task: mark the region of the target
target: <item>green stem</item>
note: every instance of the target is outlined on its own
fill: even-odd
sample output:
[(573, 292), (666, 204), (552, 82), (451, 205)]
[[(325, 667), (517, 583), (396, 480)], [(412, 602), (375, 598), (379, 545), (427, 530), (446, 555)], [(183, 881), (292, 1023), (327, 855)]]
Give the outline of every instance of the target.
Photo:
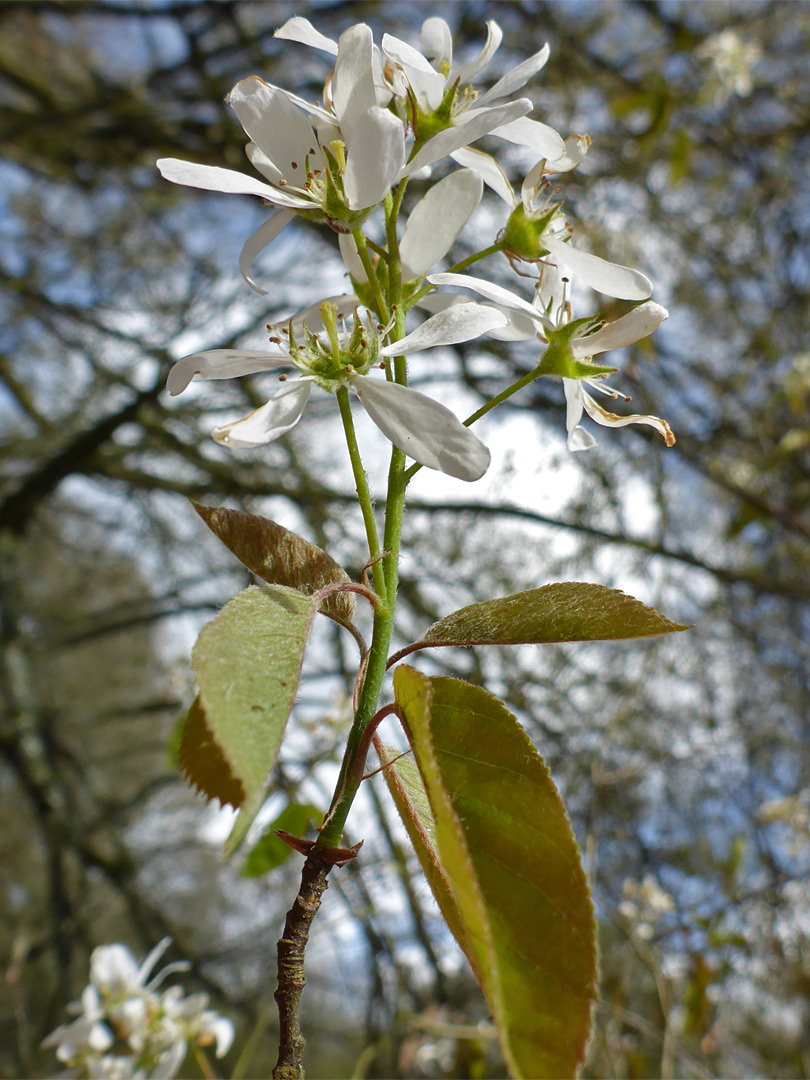
[(381, 551), (371, 496), (356, 437), (348, 391), (345, 387), (339, 387), (336, 395), (342, 419), (358, 497), (365, 528), (369, 550), (369, 561), (374, 561), (371, 570), (375, 593), (383, 599), (386, 594), (385, 573), (379, 556)]
[[(538, 366), (487, 402), (462, 422), (466, 427), (470, 426), (498, 405), (512, 396), (524, 387), (537, 379), (541, 375), (540, 366)], [(403, 474), (406, 485), (422, 466), (416, 462)]]
[(379, 281), (362, 228), (352, 231), (352, 236), (355, 242), (357, 250), (373, 293), (378, 315), (382, 322), (386, 323), (390, 316), (389, 309), (381, 290)]

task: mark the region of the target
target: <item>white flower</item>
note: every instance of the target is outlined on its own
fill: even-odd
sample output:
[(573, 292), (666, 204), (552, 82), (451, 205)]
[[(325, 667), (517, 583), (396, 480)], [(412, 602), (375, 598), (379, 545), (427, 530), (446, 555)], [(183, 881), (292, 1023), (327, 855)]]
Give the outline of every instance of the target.
[[(653, 302), (643, 303), (615, 321), (603, 324), (598, 318), (572, 321), (568, 292), (568, 282), (554, 266), (546, 266), (535, 291), (534, 303), (530, 304), (518, 295), (498, 285), (466, 275), (448, 273), (429, 275), (428, 280), (434, 284), (448, 284), (471, 289), (510, 314), (511, 341), (537, 334), (549, 344), (537, 373), (562, 377), (567, 407), (568, 447), (572, 450), (590, 449), (596, 442), (579, 424), (584, 412), (602, 426), (621, 427), (630, 424), (649, 425), (659, 431), (668, 446), (674, 445), (675, 438), (668, 424), (659, 417), (644, 414), (618, 415), (604, 409), (586, 390), (586, 386), (610, 397), (629, 399), (604, 383), (604, 377), (615, 369), (592, 365), (592, 375), (588, 366), (592, 358), (613, 349), (626, 347), (650, 335), (669, 316), (665, 308)], [(445, 314), (454, 311), (454, 305), (445, 309)]]
[(182, 1033), (185, 1041), (195, 1040), (201, 1046), (214, 1045), (216, 1056), (220, 1058), (226, 1055), (232, 1044), (234, 1035), (234, 1028), (232, 1022), (208, 1008), (208, 996), (202, 992), (184, 997), (180, 987), (173, 987), (162, 993), (160, 1002), (163, 1015), (169, 1021)]
[[(479, 95), (469, 83), (489, 62), (501, 43), (502, 33), (494, 21), (487, 22), (487, 39), (477, 58), (466, 64), (453, 63), (452, 31), (444, 19), (434, 17), (424, 21), (421, 33), (422, 52), (393, 35), (384, 34), (381, 47), (387, 61), (384, 67), (373, 67), (378, 95), (394, 97), (393, 106), (413, 131), (416, 152), (401, 175), (406, 175), (423, 168), (489, 134), (529, 147), (540, 157), (555, 159), (564, 155), (565, 149), (562, 138), (551, 127), (526, 117), (533, 106), (528, 98), (503, 104), (502, 100), (524, 86), (546, 63), (549, 53), (548, 45), (510, 71), (489, 90)], [(337, 47), (333, 41), (318, 32), (306, 18), (294, 17), (277, 30), (275, 36), (303, 43), (332, 55), (337, 55)]]
[(512, 260), (521, 260), (560, 267), (597, 292), (620, 299), (633, 300), (647, 299), (652, 294), (652, 282), (638, 270), (604, 260), (570, 245), (571, 225), (564, 219), (562, 203), (554, 201), (559, 189), (553, 187), (547, 176), (550, 172), (567, 170), (576, 167), (591, 143), (587, 136), (572, 135), (567, 141), (566, 159), (551, 164), (542, 159), (525, 177), (518, 196), (495, 159), (471, 148), (453, 155), (455, 160), (478, 173), (482, 178), (510, 207), (510, 217), (501, 235), (505, 254)]
[(212, 438), (233, 448), (246, 448), (267, 444), (282, 436), (297, 424), (308, 401), (314, 383), (331, 392), (342, 386), (352, 390), (373, 422), (394, 445), (422, 465), (466, 481), (478, 480), (489, 466), (490, 454), (486, 446), (445, 407), (431, 398), (408, 387), (368, 374), (384, 358), (475, 337), (490, 327), (507, 324), (504, 314), (477, 304), (460, 305), (449, 318), (445, 313), (430, 319), (411, 336), (381, 349), (377, 333), (370, 321), (365, 326), (356, 315), (353, 332), (336, 328), (336, 311), (323, 304), (322, 310), (328, 338), (325, 343), (307, 330), (306, 345), (299, 345), (289, 330), (290, 348), (282, 348), (279, 338), (277, 351), (217, 350), (184, 356), (173, 366), (166, 384), (173, 395), (181, 393), (192, 380), (227, 378), (290, 366), (298, 368), (301, 376), (287, 380), (269, 401), (243, 418), (213, 429)]
[[(189, 968), (187, 963), (169, 964), (148, 982), (152, 968), (169, 944), (168, 937), (156, 946), (140, 966), (126, 946), (118, 944), (96, 948), (91, 957), (90, 984), (85, 988), (80, 1002), (68, 1008), (82, 1014), (73, 1023), (59, 1028), (46, 1038), (43, 1045), (55, 1045), (58, 1059), (80, 1072), (71, 1073), (101, 1080), (127, 1080), (138, 1077), (154, 1080), (169, 1080), (177, 1074), (186, 1056), (188, 1041), (195, 1040), (201, 1045), (216, 1044), (217, 1056), (224, 1056), (231, 1044), (234, 1032), (230, 1022), (207, 1008), (209, 998), (204, 994), (185, 996), (181, 987), (173, 987), (158, 995), (155, 988), (171, 973)], [(127, 1053), (107, 1053), (118, 1045)]]
[(253, 166), (265, 177), (265, 181), (233, 170), (164, 157), (156, 163), (162, 175), (172, 182), (207, 190), (258, 195), (280, 211), (247, 240), (240, 256), (240, 269), (251, 287), (262, 293), (249, 276), (250, 263), (299, 212), (328, 223), (341, 230), (357, 228), (398, 179), (405, 163), (405, 133), (401, 120), (378, 105), (372, 70), (373, 48), (370, 29), (361, 24), (342, 34), (332, 81), (332, 111), (315, 106), (253, 75), (238, 82), (227, 98), (250, 140), (246, 152)]

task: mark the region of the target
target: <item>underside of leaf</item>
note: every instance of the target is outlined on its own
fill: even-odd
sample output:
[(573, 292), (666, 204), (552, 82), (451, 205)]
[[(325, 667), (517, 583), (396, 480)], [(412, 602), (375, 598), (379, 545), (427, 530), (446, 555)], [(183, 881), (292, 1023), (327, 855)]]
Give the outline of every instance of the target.
[(238, 810), (245, 798), (245, 791), (239, 779), (235, 776), (207, 724), (204, 710), (198, 697), (188, 711), (183, 728), (179, 752), (179, 765), (187, 779), (202, 793), (210, 799), (217, 798), (222, 805), (229, 804)]

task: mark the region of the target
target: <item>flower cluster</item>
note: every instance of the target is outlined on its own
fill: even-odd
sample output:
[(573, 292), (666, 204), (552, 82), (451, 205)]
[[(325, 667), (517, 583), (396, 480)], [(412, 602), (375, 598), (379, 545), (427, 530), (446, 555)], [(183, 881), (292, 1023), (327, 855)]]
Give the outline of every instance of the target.
[(44, 1045), (56, 1047), (56, 1056), (68, 1069), (64, 1076), (120, 1080), (140, 1078), (163, 1080), (176, 1076), (184, 1061), (189, 1043), (214, 1047), (217, 1057), (225, 1056), (230, 1047), (234, 1034), (231, 1022), (209, 1009), (207, 995), (200, 993), (186, 996), (181, 987), (173, 986), (159, 992), (157, 988), (169, 974), (189, 967), (184, 963), (171, 963), (148, 982), (150, 972), (169, 944), (168, 937), (158, 944), (140, 966), (125, 946), (117, 944), (95, 948), (91, 957), (90, 981), (78, 1001), (68, 1007), (77, 1017), (71, 1023), (59, 1027), (44, 1040)]
[[(157, 162), (162, 175), (173, 182), (204, 189), (257, 195), (276, 211), (244, 245), (238, 264), (251, 288), (263, 292), (250, 275), (253, 260), (298, 215), (327, 225), (338, 233), (340, 249), (354, 291), (301, 312), (271, 339), (272, 351), (215, 350), (182, 357), (173, 368), (168, 384), (171, 394), (181, 393), (192, 379), (221, 379), (291, 366), (299, 371), (259, 410), (214, 430), (214, 439), (235, 449), (270, 443), (297, 424), (314, 384), (326, 391), (352, 390), (381, 432), (418, 463), (468, 481), (479, 479), (490, 463), (487, 448), (444, 406), (406, 387), (406, 368), (391, 361), (422, 350), (486, 336), (503, 341), (536, 338), (544, 347), (535, 375), (561, 378), (565, 392), (569, 449), (584, 451), (596, 443), (580, 423), (584, 413), (603, 426), (648, 425), (659, 431), (668, 446), (675, 441), (667, 422), (655, 416), (613, 413), (602, 407), (588, 390), (629, 401), (603, 380), (616, 369), (593, 363), (594, 356), (631, 345), (652, 333), (668, 315), (663, 307), (649, 300), (653, 285), (642, 272), (592, 256), (571, 243), (572, 230), (549, 176), (576, 169), (588, 153), (590, 137), (575, 133), (563, 139), (554, 129), (530, 116), (530, 98), (511, 99), (546, 64), (547, 45), (480, 94), (474, 83), (499, 46), (502, 34), (495, 21), (487, 23), (487, 39), (477, 58), (461, 64), (453, 55), (451, 27), (441, 18), (427, 18), (422, 27), (419, 49), (387, 33), (378, 47), (365, 23), (349, 28), (335, 41), (322, 35), (304, 18), (294, 17), (275, 36), (325, 52), (334, 65), (324, 84), (323, 102), (316, 105), (252, 75), (240, 81), (227, 98), (248, 136), (247, 157), (263, 179), (230, 170), (172, 159)], [(489, 250), (466, 260), (464, 266), (498, 250), (522, 278), (533, 277), (533, 295), (528, 299), (483, 278), (451, 272), (430, 273), (443, 262), (479, 204), (485, 184), (507, 204), (506, 222)], [(516, 191), (494, 157), (471, 145), (490, 135), (524, 147), (539, 159)], [(635, 305), (612, 323), (595, 316), (573, 319), (570, 300), (571, 279), (609, 297)], [(411, 210), (394, 250), (389, 248), (406, 183), (429, 177), (435, 164), (448, 157), (461, 167), (432, 186)], [(385, 206), (388, 250), (372, 254), (361, 228), (380, 205)], [(430, 316), (406, 336), (402, 316), (421, 310)], [(337, 311), (353, 308), (354, 330), (337, 326)], [(443, 286), (471, 290), (477, 299), (441, 290)], [(395, 294), (392, 311), (385, 304)]]

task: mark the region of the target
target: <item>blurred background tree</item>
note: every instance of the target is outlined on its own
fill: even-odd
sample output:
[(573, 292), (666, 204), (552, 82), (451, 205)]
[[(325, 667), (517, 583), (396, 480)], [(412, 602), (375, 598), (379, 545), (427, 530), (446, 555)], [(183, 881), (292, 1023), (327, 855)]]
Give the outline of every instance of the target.
[[(257, 264), (267, 297), (250, 294), (235, 268), (240, 246), (264, 216), (256, 200), (177, 189), (159, 179), (153, 161), (164, 154), (243, 169), (244, 135), (223, 101), (237, 79), (254, 72), (312, 98), (320, 96), (328, 64), (309, 50), (272, 39), (273, 28), (301, 13), (332, 37), (357, 20), (408, 38), (429, 13), (449, 19), (457, 51), (478, 49), (487, 17), (499, 20), (505, 40), (488, 77), (550, 41), (552, 60), (530, 88), (540, 115), (564, 134), (588, 131), (595, 146), (563, 188), (584, 247), (648, 272), (672, 317), (650, 343), (628, 350), (623, 366), (636, 409), (666, 416), (679, 440), (669, 451), (644, 429), (600, 430), (597, 449), (572, 457), (565, 447), (561, 387), (539, 381), (480, 427), (496, 464), (474, 488), (421, 475), (414, 486), (401, 604), (413, 634), (459, 604), (573, 577), (621, 587), (695, 629), (670, 641), (437, 654), (429, 664), (493, 686), (524, 721), (569, 803), (597, 900), (602, 946), (602, 993), (587, 1076), (807, 1076), (810, 1071), (810, 683), (810, 347), (806, 328), (810, 281), (810, 81), (810, 8), (805, 2), (424, 3), (44, 2), (0, 6), (0, 311), (0, 609), (3, 650), (0, 726), (0, 945), (6, 978), (0, 1008), (0, 1074), (49, 1076), (55, 1063), (38, 1045), (85, 983), (92, 947), (120, 940), (142, 955), (166, 933), (194, 968), (185, 985), (205, 989), (239, 1027), (227, 1074), (268, 1075), (273, 1059), (274, 944), (300, 868), (293, 859), (257, 878), (219, 856), (228, 821), (186, 788), (172, 764), (172, 734), (192, 695), (187, 656), (195, 632), (247, 578), (189, 507), (188, 497), (258, 511), (315, 540), (358, 574), (363, 558), (349, 472), (336, 448), (331, 402), (261, 453), (232, 454), (207, 438), (212, 425), (266, 399), (267, 376), (204, 386), (174, 402), (162, 388), (171, 359), (198, 348), (261, 347), (264, 324), (345, 286), (332, 235), (295, 223)], [(348, 843), (366, 837), (361, 859), (334, 875), (311, 950), (306, 1006), (310, 1076), (503, 1076), (479, 992), (442, 924), (377, 777), (352, 815)], [(319, 629), (265, 824), (291, 803), (325, 807), (342, 737), (353, 656), (337, 667)], [(481, 343), (413, 361), (414, 376), (444, 383), (460, 412), (534, 364), (531, 349)], [(483, 245), (502, 222), (487, 199), (475, 218)], [(488, 261), (483, 272), (509, 280), (509, 266)]]

